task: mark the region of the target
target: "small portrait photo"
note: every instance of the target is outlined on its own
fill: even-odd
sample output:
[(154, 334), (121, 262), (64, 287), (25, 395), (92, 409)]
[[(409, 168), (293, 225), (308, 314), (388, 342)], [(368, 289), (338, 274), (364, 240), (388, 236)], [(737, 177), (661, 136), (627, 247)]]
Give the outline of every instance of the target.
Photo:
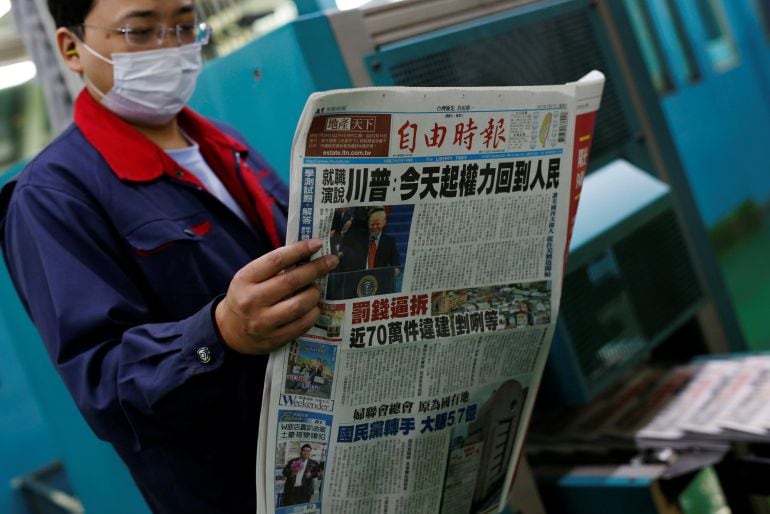
[[(277, 414), (277, 443), (275, 449), (275, 458), (273, 471), (276, 514), (288, 514), (320, 512), (325, 464), (327, 460), (328, 445), (332, 424), (332, 415), (313, 412), (292, 410), (279, 410)], [(306, 507), (295, 507), (303, 504)]]
[(331, 398), (336, 360), (337, 346), (333, 344), (327, 344), (298, 338), (290, 343), (289, 350), (285, 389), (286, 394), (296, 394), (316, 398), (329, 399)]
[(370, 205), (350, 208), (340, 208), (335, 210), (329, 235), (330, 250), (340, 258), (340, 265), (328, 276), (326, 298), (330, 300), (338, 300), (396, 293), (401, 291), (407, 248), (414, 209), (414, 205)]
[(313, 504), (320, 508), (320, 501), (325, 462), (326, 444), (313, 441), (297, 441), (279, 442), (276, 449), (276, 502), (277, 512), (293, 512), (293, 509), (280, 509), (284, 507), (290, 507), (294, 505)]
[(345, 314), (345, 303), (336, 303), (319, 302), (321, 313), (313, 328), (313, 334), (332, 341), (339, 341), (341, 338), (341, 330)]

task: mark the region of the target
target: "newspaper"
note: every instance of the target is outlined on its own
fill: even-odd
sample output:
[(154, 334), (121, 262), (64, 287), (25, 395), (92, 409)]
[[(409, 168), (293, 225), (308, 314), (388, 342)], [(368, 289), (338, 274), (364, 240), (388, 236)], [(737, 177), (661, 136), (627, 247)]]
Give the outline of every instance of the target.
[(702, 358), (689, 367), (695, 371), (686, 386), (652, 419), (635, 434), (640, 447), (684, 447), (726, 445), (736, 441), (750, 442), (755, 441), (767, 442), (770, 438), (770, 354), (749, 354)]
[(633, 369), (588, 404), (573, 408), (554, 408), (542, 410), (533, 425), (526, 447), (533, 464), (556, 456), (597, 455), (632, 449), (634, 456), (639, 449), (672, 449), (684, 454), (691, 450), (718, 450), (730, 447), (735, 442), (770, 442), (770, 353), (698, 356), (690, 363), (667, 369), (659, 364), (649, 364)]
[(501, 509), (507, 497), (555, 326), (569, 237), (588, 160), (594, 122), (605, 78), (596, 70), (579, 81), (557, 86), (482, 88), (369, 88), (312, 94), (300, 120), (293, 144), (290, 205), (287, 242), (318, 237), (324, 244), (318, 255), (336, 253), (341, 265), (322, 282), (322, 313), (314, 329), (270, 356), (262, 407), (257, 469), (258, 513), (403, 514), (492, 512)]

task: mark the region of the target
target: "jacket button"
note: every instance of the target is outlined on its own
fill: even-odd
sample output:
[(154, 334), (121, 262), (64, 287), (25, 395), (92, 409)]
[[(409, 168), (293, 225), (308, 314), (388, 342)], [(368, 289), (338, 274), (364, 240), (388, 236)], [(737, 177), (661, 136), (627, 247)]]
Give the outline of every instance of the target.
[(199, 361), (203, 364), (207, 364), (211, 362), (212, 358), (211, 351), (207, 346), (203, 346), (198, 349), (196, 353)]
[(178, 169), (178, 170), (175, 171), (175, 176), (180, 178), (184, 176), (184, 172), (183, 171)]

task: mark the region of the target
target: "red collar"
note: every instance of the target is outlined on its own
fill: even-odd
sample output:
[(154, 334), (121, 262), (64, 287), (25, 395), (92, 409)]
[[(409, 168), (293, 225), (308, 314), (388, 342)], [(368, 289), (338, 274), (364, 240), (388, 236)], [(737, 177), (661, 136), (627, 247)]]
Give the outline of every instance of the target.
[[(74, 121), (86, 138), (105, 159), (116, 176), (122, 180), (141, 182), (155, 180), (164, 174), (173, 175), (179, 168), (178, 164), (162, 149), (143, 135), (131, 125), (106, 108), (84, 88), (76, 100), (74, 108)], [(245, 146), (219, 129), (186, 106), (179, 114), (177, 119), (180, 127), (199, 145), (203, 153), (230, 154), (237, 150), (245, 160), (247, 150)]]
[[(162, 149), (129, 124), (95, 100), (85, 88), (75, 102), (74, 116), (75, 122), (86, 138), (102, 156), (119, 179), (137, 182), (151, 181), (166, 175), (200, 187), (204, 187), (194, 175), (183, 169)], [(177, 123), (199, 146), (202, 155), (256, 227), (265, 231), (275, 249), (281, 245), (273, 213), (274, 199), (265, 192), (258, 177), (246, 162), (247, 148), (237, 140), (226, 134), (186, 106), (177, 116)]]

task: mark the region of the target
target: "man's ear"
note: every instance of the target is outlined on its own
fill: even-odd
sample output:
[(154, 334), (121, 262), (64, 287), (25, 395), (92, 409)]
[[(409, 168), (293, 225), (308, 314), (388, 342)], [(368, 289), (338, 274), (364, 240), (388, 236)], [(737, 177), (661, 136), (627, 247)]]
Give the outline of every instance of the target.
[(78, 48), (78, 41), (74, 35), (68, 28), (61, 27), (56, 30), (56, 39), (59, 51), (66, 65), (75, 73), (82, 74), (83, 70)]

